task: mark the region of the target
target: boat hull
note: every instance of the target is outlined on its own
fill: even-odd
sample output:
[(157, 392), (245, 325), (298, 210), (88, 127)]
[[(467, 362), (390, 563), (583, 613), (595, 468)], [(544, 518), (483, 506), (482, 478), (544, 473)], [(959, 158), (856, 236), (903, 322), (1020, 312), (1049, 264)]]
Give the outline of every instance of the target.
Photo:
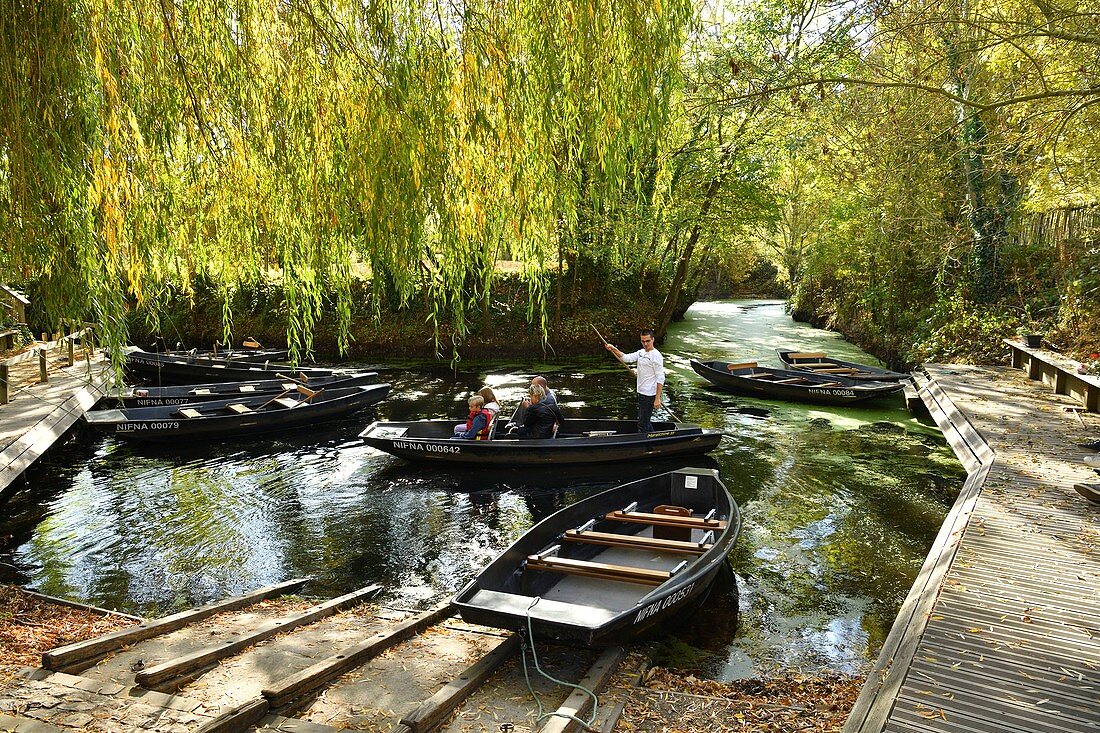
[[(91, 411), (85, 415), (85, 421), (94, 428), (121, 439), (155, 442), (170, 442), (200, 440), (246, 439), (259, 434), (322, 424), (330, 420), (346, 416), (377, 403), (388, 395), (390, 384), (380, 384), (322, 391), (313, 402), (306, 402), (302, 395), (293, 396), (300, 403), (290, 408), (273, 402), (272, 395), (263, 395), (246, 399), (238, 398), (184, 405)], [(228, 410), (230, 404), (244, 405), (250, 411), (240, 414)], [(200, 416), (188, 417), (182, 413), (182, 409), (193, 409)]]
[[(833, 406), (851, 405), (895, 394), (903, 388), (897, 383), (861, 382), (835, 377), (822, 377), (804, 372), (756, 367), (729, 371), (725, 368), (725, 362), (702, 362), (692, 359), (691, 364), (694, 371), (720, 389), (744, 396), (765, 399), (781, 400)], [(790, 384), (780, 384), (758, 378), (762, 374), (769, 374), (778, 378), (801, 378), (810, 383), (800, 385)]]
[(872, 381), (885, 382), (895, 382), (908, 381), (913, 377), (909, 374), (858, 363), (841, 360), (826, 356), (812, 359), (801, 359), (791, 357), (799, 352), (789, 350), (777, 349), (777, 355), (786, 368), (794, 370), (820, 374), (825, 373), (817, 370), (821, 367), (847, 370), (839, 373), (846, 378), (862, 382)]
[(284, 364), (265, 364), (193, 357), (184, 357), (132, 349), (126, 352), (126, 370), (134, 376), (160, 384), (187, 384), (270, 379), (279, 377), (310, 378), (332, 376), (336, 370), (315, 368), (297, 368)]
[[(442, 464), (470, 464), (502, 466), (589, 464), (703, 454), (715, 449), (723, 438), (720, 432), (676, 423), (656, 423), (654, 432), (644, 434), (636, 433), (636, 423), (626, 421), (566, 420), (568, 432), (550, 440), (520, 439), (499, 435), (488, 441), (459, 440), (451, 438), (456, 421), (441, 420), (398, 423), (373, 423), (361, 435), (365, 443), (377, 449), (411, 461)], [(599, 432), (615, 431), (614, 435), (586, 437), (579, 434), (592, 431)]]
[[(535, 640), (594, 647), (624, 643), (697, 609), (706, 599), (740, 530), (740, 514), (715, 470), (687, 468), (628, 483), (573, 504), (542, 520), (517, 540), (456, 595), (453, 603), (465, 621), (518, 631), (532, 629)], [(530, 570), (531, 557), (560, 541), (565, 533), (594, 521), (593, 529), (607, 531), (611, 525), (623, 526), (603, 517), (636, 501), (640, 511), (651, 511), (656, 505), (672, 503), (689, 506), (693, 501), (684, 497), (684, 482), (694, 480), (701, 496), (709, 492), (711, 497), (690, 508), (699, 516), (712, 508), (724, 525), (703, 553), (692, 557), (687, 566), (654, 588), (623, 593), (624, 583), (606, 579), (590, 581), (592, 587), (573, 591), (572, 601), (554, 589), (564, 582), (545, 572)], [(642, 552), (635, 561), (652, 565), (657, 559)], [(570, 543), (570, 548), (589, 547)]]
[[(102, 399), (104, 404), (128, 408), (183, 405), (191, 403), (215, 401), (266, 394), (275, 394), (294, 388), (295, 382), (282, 379), (236, 381), (161, 387), (135, 388), (108, 395)], [(347, 377), (338, 376), (313, 378), (304, 384), (312, 389), (334, 389), (373, 384), (379, 381), (377, 372), (365, 372)]]

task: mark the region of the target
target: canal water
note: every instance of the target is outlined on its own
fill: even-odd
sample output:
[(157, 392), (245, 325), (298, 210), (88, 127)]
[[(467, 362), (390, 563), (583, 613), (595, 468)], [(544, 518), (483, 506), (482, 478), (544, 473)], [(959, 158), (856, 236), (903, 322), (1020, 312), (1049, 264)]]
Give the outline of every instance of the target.
[[(393, 386), (390, 398), (367, 413), (322, 427), (247, 443), (150, 446), (88, 436), (55, 450), (28, 474), (30, 487), (0, 509), (0, 580), (28, 584), (42, 592), (145, 615), (161, 615), (294, 577), (312, 576), (311, 595), (334, 595), (376, 582), (386, 585), (388, 605), (422, 608), (445, 600), (534, 522), (555, 510), (607, 487), (686, 464), (647, 464), (574, 470), (440, 470), (413, 465), (366, 447), (356, 437), (369, 419), (462, 418), (469, 393), (488, 383), (506, 407), (517, 402), (534, 374), (545, 374), (567, 417), (634, 417), (633, 378), (593, 340), (593, 357), (564, 365), (537, 363), (376, 366)], [(692, 357), (777, 364), (774, 348), (818, 350), (864, 362), (871, 358), (830, 332), (795, 323), (774, 300), (696, 303), (663, 343), (670, 407), (679, 418), (726, 433), (717, 452), (685, 463), (718, 468), (743, 513), (743, 532), (730, 559), (737, 581), (715, 590), (704, 609), (658, 647), (663, 662), (721, 680), (792, 670), (859, 672), (873, 660), (966, 474), (934, 427), (914, 420), (899, 398), (861, 408), (828, 408), (734, 397), (710, 388), (688, 365)], [(617, 345), (634, 349), (634, 334)]]

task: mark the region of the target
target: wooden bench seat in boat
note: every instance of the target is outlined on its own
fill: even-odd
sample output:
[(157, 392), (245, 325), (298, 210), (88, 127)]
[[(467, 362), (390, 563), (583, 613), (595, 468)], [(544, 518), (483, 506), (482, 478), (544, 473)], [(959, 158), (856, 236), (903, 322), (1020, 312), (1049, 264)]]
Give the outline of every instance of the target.
[(591, 544), (693, 554), (703, 554), (714, 545), (697, 542), (670, 540), (641, 536), (572, 529), (566, 531), (562, 538), (564, 541)]
[(821, 364), (803, 364), (797, 365), (802, 368), (815, 373), (838, 374), (848, 374), (859, 373), (859, 370), (849, 367), (843, 367), (831, 366), (826, 362)]
[(737, 370), (744, 369), (753, 369), (757, 368), (758, 364), (757, 362), (745, 362), (743, 363), (732, 363), (727, 365), (727, 370), (732, 372)]
[(234, 413), (241, 414), (245, 414), (253, 412), (252, 408), (240, 403), (235, 403), (227, 405), (227, 409)]
[(526, 562), (526, 569), (558, 573), (647, 585), (659, 586), (673, 576), (670, 571), (642, 568), (551, 556), (531, 555)]
[(826, 352), (793, 352), (786, 355), (787, 358), (793, 360), (803, 359), (810, 360), (818, 360), (826, 358)]
[(802, 377), (797, 377), (793, 378), (788, 378), (775, 380), (775, 384), (787, 384), (800, 383), (810, 381)]
[(277, 397), (270, 401), (285, 408), (291, 409), (303, 403), (292, 399), (288, 397)]
[(190, 408), (181, 408), (176, 412), (180, 415), (187, 418), (198, 418), (203, 415), (196, 409)]
[(605, 515), (603, 519), (641, 524), (692, 528), (705, 530), (712, 529), (716, 530), (725, 529), (727, 523), (723, 520), (709, 519), (702, 517), (683, 517), (657, 513), (649, 513), (633, 511), (616, 510)]

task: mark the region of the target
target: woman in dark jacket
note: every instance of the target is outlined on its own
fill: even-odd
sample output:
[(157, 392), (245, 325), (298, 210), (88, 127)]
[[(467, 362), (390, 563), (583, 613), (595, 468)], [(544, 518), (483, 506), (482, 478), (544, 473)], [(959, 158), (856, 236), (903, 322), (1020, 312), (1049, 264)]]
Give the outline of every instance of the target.
[(517, 434), (520, 438), (544, 439), (553, 437), (555, 432), (555, 426), (561, 423), (564, 419), (556, 404), (551, 403), (545, 399), (546, 395), (544, 388), (537, 384), (533, 384), (529, 391), (530, 406), (526, 410), (523, 423), (518, 429)]

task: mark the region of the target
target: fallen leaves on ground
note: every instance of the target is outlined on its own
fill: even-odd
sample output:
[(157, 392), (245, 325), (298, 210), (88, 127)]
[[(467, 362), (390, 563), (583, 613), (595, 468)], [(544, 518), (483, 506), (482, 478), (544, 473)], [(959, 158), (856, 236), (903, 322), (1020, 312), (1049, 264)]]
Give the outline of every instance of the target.
[(16, 587), (0, 585), (0, 677), (8, 676), (14, 669), (25, 666), (39, 666), (42, 653), (51, 649), (111, 632), (132, 625), (135, 621), (125, 617), (103, 614), (56, 604), (33, 596)]
[(716, 731), (733, 731), (755, 733), (833, 733), (841, 729), (863, 685), (864, 678), (826, 672), (816, 675), (790, 675), (782, 677), (742, 680), (726, 683), (678, 675), (661, 668), (654, 668), (646, 673), (642, 687), (633, 693), (616, 728), (620, 731), (663, 731), (669, 733), (712, 733)]

